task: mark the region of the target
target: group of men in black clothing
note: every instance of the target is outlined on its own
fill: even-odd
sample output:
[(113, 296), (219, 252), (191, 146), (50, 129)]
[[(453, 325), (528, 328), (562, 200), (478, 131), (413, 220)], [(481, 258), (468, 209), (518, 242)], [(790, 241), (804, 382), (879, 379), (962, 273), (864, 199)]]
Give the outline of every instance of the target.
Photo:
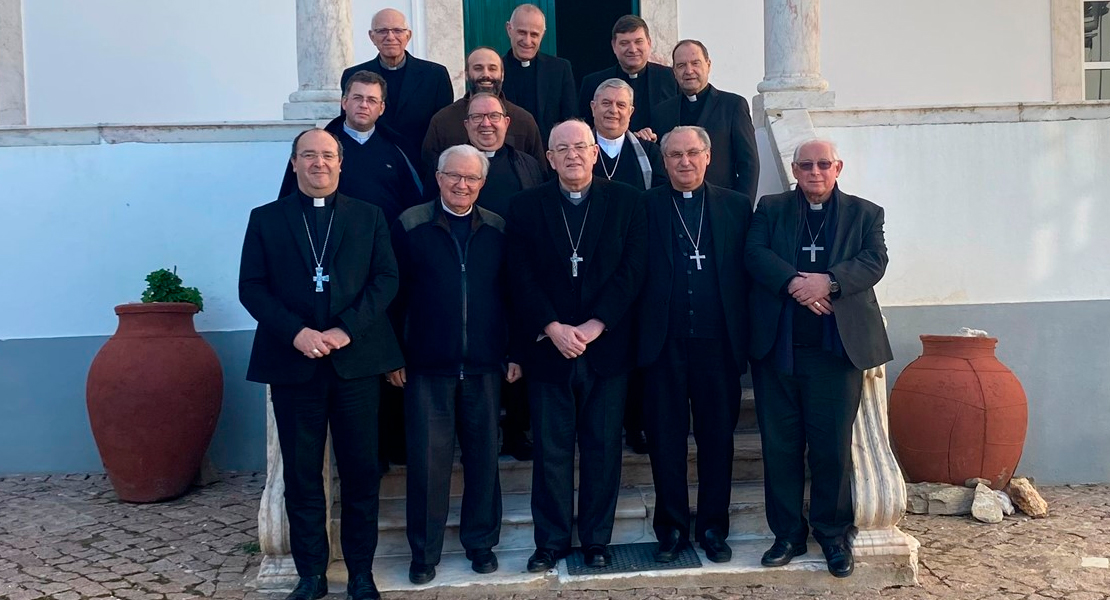
[[(457, 438), (465, 477), (459, 538), (476, 573), (495, 572), (501, 519), (498, 447), (500, 404), (505, 402), (504, 447), (515, 457), (534, 460), (531, 501), (536, 545), (527, 570), (544, 572), (569, 553), (574, 523), (587, 566), (607, 567), (620, 478), (622, 423), (629, 444), (650, 456), (657, 497), (654, 522), (658, 562), (674, 561), (694, 536), (710, 561), (727, 562), (733, 443), (740, 402), (740, 378), (751, 362), (763, 443), (768, 520), (776, 538), (762, 564), (779, 567), (804, 552), (811, 527), (835, 576), (851, 575), (850, 438), (864, 370), (891, 358), (873, 289), (886, 267), (882, 209), (835, 186), (843, 164), (833, 143), (816, 139), (799, 145), (791, 165), (798, 189), (762, 199), (752, 215), (759, 167), (747, 101), (709, 85), (710, 53), (700, 41), (683, 39), (672, 51), (673, 69), (648, 62), (651, 34), (642, 18), (625, 15), (613, 27), (612, 45), (619, 65), (585, 77), (577, 109), (569, 62), (538, 52), (545, 24), (539, 7), (519, 5), (505, 26), (513, 47), (504, 57), (480, 47), (467, 56), (467, 94), (453, 103), (446, 69), (407, 53), (410, 32), (403, 14), (390, 8), (375, 14), (369, 34), (380, 55), (343, 73), (342, 114), (322, 129), (310, 129), (295, 139), (279, 200), (251, 211), (240, 272), (240, 301), (259, 322), (247, 379), (270, 384), (283, 460), (292, 554), (301, 579), (290, 599), (319, 598), (327, 592), (326, 506), (321, 466), (329, 426), (341, 482), (342, 546), (349, 574), (348, 595), (356, 600), (379, 597), (371, 572), (377, 537), (378, 482), (386, 465), (378, 456), (406, 447), (409, 580), (418, 585), (434, 580), (443, 545)], [(685, 457), (691, 424), (697, 446), (697, 518), (691, 528)], [(802, 514), (805, 447), (813, 479), (808, 523)], [(575, 510), (575, 447), (579, 454), (577, 514)]]

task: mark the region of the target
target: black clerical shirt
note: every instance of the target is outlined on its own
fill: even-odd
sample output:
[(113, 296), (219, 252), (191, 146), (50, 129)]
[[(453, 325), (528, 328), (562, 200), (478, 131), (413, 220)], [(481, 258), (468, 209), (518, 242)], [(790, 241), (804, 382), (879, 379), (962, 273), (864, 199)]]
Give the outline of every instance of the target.
[[(827, 270), (830, 247), (826, 233), (828, 226), (827, 219), (831, 212), (831, 202), (826, 202), (821, 210), (814, 210), (807, 204), (805, 211), (806, 221), (802, 224), (798, 240), (798, 248), (795, 266), (799, 272), (823, 273)], [(832, 317), (815, 314), (810, 308), (794, 302), (793, 344), (797, 345), (821, 347), (823, 343), (824, 327), (824, 320)], [(809, 249), (815, 247), (821, 250)]]
[(505, 75), (505, 82), (512, 81), (511, 88), (511, 96), (507, 91), (506, 96), (515, 104), (526, 110), (538, 120), (538, 92), (537, 65), (534, 59), (527, 68), (510, 52), (508, 59), (504, 61)]
[[(315, 267), (318, 260), (323, 270), (323, 275), (330, 277), (328, 270), (332, 242), (329, 233), (334, 231), (335, 227), (332, 218), (334, 214), (335, 192), (325, 197), (323, 207), (315, 207), (313, 198), (298, 190), (299, 197), (308, 230), (301, 235), (309, 236), (310, 248), (315, 250), (315, 257), (309, 257), (312, 264), (312, 278), (316, 277)], [(309, 325), (320, 332), (333, 326), (329, 318), (330, 304), (330, 282), (323, 282), (323, 292), (313, 294), (314, 321)], [(305, 283), (315, 290), (316, 284), (314, 279), (310, 279)]]
[(422, 199), (409, 163), (398, 147), (384, 138), (379, 132), (374, 131), (366, 142), (360, 143), (344, 130), (337, 134), (343, 146), (344, 156), (338, 191), (346, 196), (373, 204), (382, 209), (388, 223), (392, 223), (405, 209), (420, 203)]
[(508, 147), (503, 146), (495, 152), (494, 156), (489, 158), (490, 166), (486, 181), (479, 194), (477, 201), (478, 205), (503, 217), (507, 217), (509, 206), (509, 197), (523, 189), (523, 185), (513, 166)]
[[(714, 257), (709, 256), (712, 245), (712, 234), (708, 210), (703, 213), (705, 190), (703, 186), (693, 191), (691, 199), (684, 198), (682, 192), (672, 190), (672, 247), (674, 267), (670, 307), (669, 335), (678, 338), (716, 339), (722, 337), (726, 329), (723, 308), (720, 297), (720, 286)], [(697, 269), (698, 261), (690, 258), (696, 254), (706, 255), (701, 260), (701, 270)], [(698, 242), (695, 252), (694, 241)], [(673, 210), (676, 203), (679, 210)], [(699, 220), (701, 227), (699, 240)]]
[(680, 100), (680, 115), (679, 124), (683, 126), (697, 125), (704, 108), (705, 101), (702, 92), (695, 96), (696, 100), (691, 101), (687, 95), (683, 94)]

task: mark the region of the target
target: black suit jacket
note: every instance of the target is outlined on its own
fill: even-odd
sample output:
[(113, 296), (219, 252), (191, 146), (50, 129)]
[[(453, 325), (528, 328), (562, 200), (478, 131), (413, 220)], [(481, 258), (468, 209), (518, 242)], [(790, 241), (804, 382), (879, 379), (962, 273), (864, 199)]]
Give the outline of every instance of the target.
[[(733, 365), (741, 374), (746, 370), (748, 335), (747, 311), (749, 286), (744, 264), (744, 246), (751, 219), (750, 200), (731, 190), (708, 184), (705, 188), (705, 209), (713, 241), (709, 262), (716, 268), (725, 320), (727, 338), (737, 362)], [(674, 245), (673, 222), (676, 216), (671, 185), (655, 187), (643, 194), (648, 226), (647, 276), (637, 305), (638, 341), (638, 362), (640, 366), (647, 366), (658, 360), (668, 333), (674, 271)]]
[(594, 179), (590, 190), (590, 206), (578, 252), (584, 260), (579, 266), (579, 291), (574, 290), (569, 259), (573, 253), (560, 206), (564, 201), (557, 179), (512, 197), (506, 228), (508, 264), (516, 326), (514, 346), (527, 376), (545, 382), (566, 383), (572, 362), (563, 357), (549, 338), (537, 339), (552, 321), (576, 326), (594, 317), (605, 323), (606, 331), (589, 346), (584, 356), (595, 371), (603, 376), (620, 375), (634, 367), (632, 342), (633, 320), (629, 313), (643, 281), (646, 255), (646, 216), (637, 191), (627, 185)]
[[(755, 198), (758, 182), (759, 162), (752, 119), (747, 101), (741, 96), (729, 92), (719, 91), (710, 84), (697, 100), (706, 103), (696, 124), (706, 129), (711, 141), (711, 160), (706, 173), (706, 180), (715, 185), (732, 189), (745, 195), (750, 199)], [(680, 122), (680, 106), (683, 99), (681, 95), (669, 98), (652, 108), (652, 129), (661, 139), (663, 135), (678, 126)]]
[[(539, 52), (533, 60), (532, 68), (536, 68), (537, 92), (537, 114), (533, 115), (539, 128), (544, 147), (546, 147), (549, 134), (554, 125), (575, 116), (575, 102), (576, 94), (572, 66), (568, 60)], [(502, 89), (505, 98), (518, 105), (521, 91), (516, 80), (506, 77)], [(503, 61), (515, 60), (511, 49), (503, 56)]]
[[(834, 236), (830, 250), (828, 271), (840, 286), (840, 295), (832, 300), (836, 325), (847, 356), (854, 365), (861, 370), (884, 364), (893, 357), (873, 287), (884, 275), (888, 260), (883, 229), (884, 213), (882, 208), (864, 199), (840, 192), (837, 187), (838, 203)], [(751, 303), (752, 341), (749, 352), (754, 359), (761, 359), (768, 355), (776, 340), (782, 310), (792, 308), (794, 300), (783, 292), (785, 286), (798, 272), (794, 266), (803, 222), (804, 200), (797, 191), (788, 191), (780, 194), (764, 196), (759, 202), (746, 243), (745, 262), (753, 280)]]
[[(421, 160), (420, 146), (427, 132), (431, 119), (436, 113), (454, 100), (454, 92), (447, 69), (443, 65), (414, 57), (406, 51), (406, 71), (400, 95), (386, 89), (386, 105), (379, 122), (388, 126), (402, 136), (401, 146), (407, 157), (414, 162)], [(349, 78), (356, 72), (365, 70), (381, 74), (383, 70), (379, 56), (371, 60), (346, 69), (342, 72), (340, 90), (344, 89)], [(417, 170), (421, 172), (422, 166), (417, 164)]]
[[(632, 99), (635, 109), (631, 117), (629, 129), (634, 132), (651, 125), (652, 121), (653, 106), (680, 93), (671, 68), (650, 61), (640, 75), (648, 77), (648, 98), (637, 96)], [(607, 79), (621, 77), (623, 72), (618, 64), (606, 69), (592, 73), (584, 77), (579, 97), (579, 114), (592, 128), (594, 125), (590, 103), (598, 86)]]
[[(239, 279), (240, 302), (258, 322), (247, 374), (247, 380), (273, 384), (294, 384), (309, 381), (318, 366), (318, 359), (309, 359), (293, 347), (293, 338), (313, 319), (315, 286), (312, 277), (315, 271), (298, 193), (252, 209), (243, 246)], [(338, 375), (347, 379), (377, 375), (401, 367), (404, 361), (385, 310), (397, 292), (398, 274), (387, 225), (382, 211), (375, 206), (336, 193), (333, 230), (327, 253), (330, 293), (329, 317), (338, 321), (351, 337), (350, 345), (329, 354)]]

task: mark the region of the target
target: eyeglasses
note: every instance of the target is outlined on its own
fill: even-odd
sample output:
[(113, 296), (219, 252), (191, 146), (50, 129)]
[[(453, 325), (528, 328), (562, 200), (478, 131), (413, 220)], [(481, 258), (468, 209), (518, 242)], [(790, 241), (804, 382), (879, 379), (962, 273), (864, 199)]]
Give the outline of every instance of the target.
[(308, 161), (314, 161), (319, 158), (323, 158), (323, 160), (330, 162), (335, 160), (338, 158), (338, 154), (334, 152), (326, 152), (320, 153), (313, 151), (305, 151), (298, 154), (299, 158)]
[(491, 112), (487, 113), (471, 113), (466, 115), (468, 121), (473, 125), (480, 125), (487, 117), (491, 124), (495, 124), (500, 123), (505, 116), (505, 114), (501, 112)]
[(572, 150), (577, 154), (581, 155), (586, 153), (587, 150), (595, 145), (595, 144), (583, 142), (579, 142), (572, 145), (562, 144), (555, 146), (552, 150), (555, 154), (561, 156), (566, 155)]
[(357, 106), (361, 106), (364, 102), (373, 107), (379, 106), (382, 102), (379, 98), (371, 96), (353, 95), (348, 98)]
[(815, 165), (821, 171), (829, 171), (837, 161), (822, 160), (814, 161), (805, 160), (807, 161), (798, 161), (793, 163), (800, 171), (811, 171)]
[(386, 38), (389, 34), (393, 34), (395, 37), (399, 38), (410, 30), (402, 28), (380, 28), (378, 29), (373, 29), (372, 33), (382, 38)]
[(709, 151), (705, 147), (700, 149), (692, 149), (684, 151), (671, 151), (664, 154), (665, 158), (672, 160), (681, 160), (683, 156), (687, 157), (688, 159), (693, 160), (702, 154)]
[(463, 181), (469, 186), (475, 186), (485, 178), (481, 176), (471, 175), (465, 175), (458, 173), (438, 171), (449, 183), (453, 185)]

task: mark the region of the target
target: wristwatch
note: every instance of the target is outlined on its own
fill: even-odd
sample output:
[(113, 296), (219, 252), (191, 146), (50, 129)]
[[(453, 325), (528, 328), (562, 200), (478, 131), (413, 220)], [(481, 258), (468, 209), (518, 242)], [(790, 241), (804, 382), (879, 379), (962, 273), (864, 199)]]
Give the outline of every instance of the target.
[(830, 276), (830, 281), (829, 286), (830, 294), (836, 294), (840, 292), (840, 286), (838, 282)]

